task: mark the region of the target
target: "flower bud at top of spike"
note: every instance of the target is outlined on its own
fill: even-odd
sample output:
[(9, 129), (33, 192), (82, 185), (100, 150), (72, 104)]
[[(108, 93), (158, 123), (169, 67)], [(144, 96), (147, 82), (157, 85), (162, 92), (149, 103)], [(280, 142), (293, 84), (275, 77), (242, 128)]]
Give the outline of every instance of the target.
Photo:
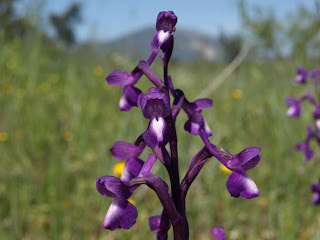
[(157, 31), (163, 30), (164, 32), (169, 31), (173, 31), (175, 26), (177, 22), (177, 17), (172, 11), (168, 11), (168, 12), (163, 11), (158, 14), (156, 26)]

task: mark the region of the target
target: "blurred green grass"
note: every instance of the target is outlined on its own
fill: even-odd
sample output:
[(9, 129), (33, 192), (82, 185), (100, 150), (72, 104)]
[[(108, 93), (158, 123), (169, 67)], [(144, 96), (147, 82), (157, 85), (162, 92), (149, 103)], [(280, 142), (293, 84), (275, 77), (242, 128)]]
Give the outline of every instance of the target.
[[(102, 228), (102, 223), (111, 200), (101, 196), (95, 189), (95, 178), (112, 174), (112, 168), (118, 161), (112, 157), (108, 150), (116, 140), (133, 141), (149, 124), (141, 115), (141, 110), (133, 109), (127, 113), (118, 111), (118, 103), (122, 89), (108, 86), (105, 80), (106, 75), (117, 68), (129, 71), (135, 67), (136, 63), (115, 55), (97, 59), (88, 51), (80, 55), (75, 52), (64, 52), (63, 48), (52, 50), (44, 41), (32, 39), (24, 41), (17, 40), (7, 43), (1, 40), (0, 71), (0, 131), (1, 135), (0, 150), (1, 155), (0, 182), (0, 239), (155, 239), (155, 235), (149, 231), (148, 220), (149, 216), (161, 213), (162, 209), (154, 193), (145, 187), (138, 189), (134, 196), (139, 213), (137, 223), (130, 231), (118, 230), (111, 232)], [(295, 144), (304, 139), (305, 129), (310, 120), (310, 115), (306, 114), (299, 120), (287, 119), (285, 115), (287, 108), (284, 103), (287, 96), (300, 96), (307, 90), (294, 83), (295, 67), (300, 64), (309, 69), (319, 67), (314, 60), (301, 58), (263, 62), (245, 62), (209, 97), (213, 99), (214, 107), (203, 112), (213, 132), (212, 142), (235, 154), (248, 146), (257, 146), (261, 148), (262, 161), (249, 174), (260, 189), (260, 197), (251, 200), (231, 198), (225, 187), (228, 175), (219, 170), (219, 164), (214, 158), (209, 161), (191, 188), (187, 200), (187, 210), (190, 228), (190, 239), (214, 239), (210, 232), (212, 227), (224, 225), (228, 239), (314, 239), (320, 236), (320, 218), (319, 209), (311, 205), (312, 194), (308, 186), (319, 177), (319, 150), (314, 161), (304, 165), (302, 154), (294, 150)], [(212, 82), (223, 69), (225, 64), (186, 63), (172, 63), (169, 70), (176, 87), (183, 90), (189, 100), (194, 100), (197, 95)], [(187, 117), (182, 112), (177, 121), (178, 130), (181, 178), (186, 170), (190, 159), (202, 146), (200, 138), (189, 135), (182, 129)], [(157, 164), (155, 168), (164, 179), (169, 180), (161, 165)], [(151, 86), (144, 78), (137, 84), (144, 90)], [(160, 59), (152, 69), (161, 76)]]

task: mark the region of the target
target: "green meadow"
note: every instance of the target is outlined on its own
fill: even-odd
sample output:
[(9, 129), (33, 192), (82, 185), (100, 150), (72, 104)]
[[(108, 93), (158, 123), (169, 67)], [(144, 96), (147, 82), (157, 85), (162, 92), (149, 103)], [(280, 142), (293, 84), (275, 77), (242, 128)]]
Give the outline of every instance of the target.
[[(102, 223), (111, 201), (98, 193), (95, 186), (95, 179), (104, 175), (113, 175), (113, 167), (118, 161), (111, 156), (109, 149), (115, 141), (122, 140), (132, 142), (147, 128), (148, 120), (143, 118), (141, 110), (136, 108), (128, 112), (119, 112), (118, 103), (123, 89), (107, 85), (105, 78), (114, 69), (132, 70), (138, 63), (117, 55), (111, 55), (98, 58), (90, 51), (68, 51), (62, 46), (52, 46), (39, 38), (31, 38), (23, 41), (18, 39), (8, 42), (0, 40), (0, 180), (0, 239), (23, 239), (27, 240), (54, 239), (99, 239), (118, 240), (129, 239), (136, 240), (157, 238), (148, 227), (148, 217), (162, 213), (162, 208), (158, 199), (153, 191), (144, 186), (140, 187), (133, 196), (139, 215), (136, 224), (129, 230), (103, 230)], [(304, 140), (307, 125), (312, 121), (311, 108), (304, 104), (304, 113), (300, 119), (287, 119), (285, 100), (288, 96), (301, 97), (308, 87), (295, 84), (294, 80), (296, 66), (301, 65), (308, 69), (319, 68), (319, 62), (302, 57), (282, 60), (254, 61), (245, 61), (208, 97), (213, 99), (213, 109), (204, 109), (203, 113), (213, 133), (211, 142), (234, 154), (247, 147), (256, 146), (262, 149), (260, 163), (248, 173), (260, 189), (260, 196), (254, 199), (232, 198), (226, 189), (227, 173), (221, 171), (219, 163), (215, 158), (208, 161), (191, 188), (187, 198), (187, 211), (190, 229), (190, 239), (201, 240), (214, 239), (210, 231), (213, 227), (224, 226), (228, 239), (264, 240), (320, 239), (320, 208), (312, 205), (311, 183), (317, 181), (319, 174), (319, 151), (314, 144), (315, 158), (307, 164), (303, 162), (303, 154), (295, 150), (295, 144)], [(215, 80), (227, 64), (208, 63), (204, 62), (188, 63), (172, 62), (169, 68), (175, 87), (183, 90), (187, 98), (192, 101)], [(182, 178), (193, 155), (204, 146), (199, 137), (190, 135), (182, 129), (187, 117), (182, 111), (177, 121), (180, 174)], [(161, 164), (157, 163), (153, 170), (165, 180), (169, 178)], [(143, 77), (137, 85), (145, 91), (152, 85)], [(159, 58), (151, 68), (161, 76), (161, 62)], [(148, 150), (141, 155), (143, 159), (152, 152)], [(169, 233), (172, 240), (172, 228)]]

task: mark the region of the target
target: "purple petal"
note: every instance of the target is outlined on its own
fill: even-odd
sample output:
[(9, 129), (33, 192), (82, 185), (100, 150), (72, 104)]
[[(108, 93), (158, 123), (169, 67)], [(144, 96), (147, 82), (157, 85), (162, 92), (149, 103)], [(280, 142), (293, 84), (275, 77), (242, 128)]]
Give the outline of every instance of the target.
[(320, 183), (315, 183), (317, 184), (312, 184), (311, 187), (311, 189), (314, 194), (313, 193), (313, 197), (312, 201), (314, 205), (319, 205), (320, 203)]
[(124, 199), (128, 199), (132, 194), (132, 193), (128, 187), (119, 179), (113, 176), (104, 176), (97, 179), (96, 180), (96, 187), (99, 193), (104, 196), (107, 197), (113, 197), (111, 198), (119, 197)]
[(132, 86), (126, 86), (123, 91), (122, 97), (120, 98), (119, 105), (119, 109), (122, 111), (128, 111), (133, 107), (135, 106), (136, 107), (140, 106), (140, 98), (141, 98), (143, 94), (141, 90)]
[(157, 145), (163, 146), (167, 144), (169, 140), (169, 130), (166, 121), (161, 117), (157, 118), (159, 119), (153, 118), (151, 121), (148, 128), (145, 132), (143, 136), (145, 141), (149, 147), (153, 148)]
[(145, 162), (137, 158), (132, 158), (126, 161), (126, 162), (120, 178), (123, 183), (127, 183), (128, 182), (134, 178), (136, 178), (139, 174), (141, 170), (144, 163)]
[(134, 205), (133, 205), (125, 199), (120, 198), (116, 198), (112, 203), (110, 206), (105, 218), (103, 225), (103, 227), (112, 231), (118, 228), (126, 229), (130, 229), (136, 222), (136, 221), (138, 214), (137, 210)]
[(157, 31), (163, 30), (166, 31), (173, 31), (175, 26), (177, 22), (177, 18), (175, 14), (171, 11), (167, 11), (167, 12), (164, 11), (159, 13), (157, 18), (156, 27)]
[(120, 160), (127, 160), (131, 158), (136, 158), (141, 154), (144, 149), (146, 145), (145, 142), (141, 142), (140, 144), (136, 146), (135, 144), (126, 142), (124, 141), (117, 141), (119, 142), (115, 142), (113, 146), (111, 147), (110, 151), (114, 157)]
[(231, 196), (237, 198), (240, 196), (249, 199), (256, 197), (259, 195), (259, 191), (256, 185), (252, 179), (242, 170), (237, 170), (237, 172), (233, 172), (229, 177), (229, 178), (227, 182), (227, 188)]
[(153, 216), (149, 218), (149, 223), (150, 229), (152, 232), (156, 232), (160, 231), (161, 216), (159, 215), (155, 216)]
[(123, 71), (118, 69), (119, 70), (115, 70), (108, 75), (106, 79), (109, 85), (114, 86), (125, 86), (130, 85), (135, 83), (135, 79), (132, 75), (131, 73)]
[(313, 158), (314, 154), (314, 152), (310, 149), (309, 144), (305, 142), (301, 142), (296, 145), (296, 149), (303, 152), (304, 154), (304, 161), (307, 162)]
[(211, 231), (214, 236), (215, 236), (216, 240), (226, 240), (226, 237), (224, 229), (221, 225), (220, 227), (213, 228)]
[(192, 103), (195, 105), (195, 109), (193, 110), (198, 111), (208, 108), (211, 108), (213, 105), (212, 100), (210, 99), (198, 99)]
[(157, 159), (157, 157), (153, 155), (150, 154), (150, 156), (149, 154), (142, 168), (140, 174), (139, 172), (139, 176), (141, 175), (142, 177), (141, 173), (146, 172), (150, 172), (153, 165)]
[[(250, 169), (254, 167), (258, 163), (260, 159), (258, 156), (261, 151), (261, 149), (256, 147), (249, 147), (251, 148), (247, 148), (242, 151), (234, 156), (233, 158), (228, 161), (228, 167), (231, 168), (238, 168), (247, 163), (249, 164), (245, 167), (251, 167)], [(248, 163), (252, 161), (254, 161), (250, 164)]]
[(163, 93), (161, 93), (151, 92), (151, 93), (143, 95), (141, 99), (141, 107), (143, 114), (145, 118), (150, 119), (156, 117), (167, 117), (170, 113), (170, 100), (168, 95)]

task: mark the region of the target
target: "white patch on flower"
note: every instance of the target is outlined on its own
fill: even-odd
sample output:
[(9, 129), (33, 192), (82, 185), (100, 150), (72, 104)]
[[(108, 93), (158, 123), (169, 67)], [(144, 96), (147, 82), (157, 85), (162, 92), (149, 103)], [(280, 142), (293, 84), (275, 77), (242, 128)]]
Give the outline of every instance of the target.
[(293, 106), (291, 106), (288, 110), (287, 112), (287, 116), (290, 117), (292, 117), (294, 114), (296, 110), (297, 109)]
[(315, 121), (316, 125), (317, 131), (320, 131), (320, 119), (318, 119)]
[(250, 192), (251, 193), (258, 193), (259, 191), (255, 183), (252, 179), (248, 177), (248, 178), (245, 179), (245, 185), (246, 191)]
[(119, 209), (119, 207), (113, 202), (110, 206), (107, 212), (104, 222), (104, 226), (108, 226), (113, 219), (116, 214), (118, 213)]
[(212, 134), (212, 132), (206, 120), (204, 120), (204, 129), (206, 133), (206, 134), (211, 136)]
[(170, 35), (169, 31), (165, 32), (162, 30), (160, 30), (158, 36), (158, 40), (160, 44), (160, 45), (166, 41), (170, 36)]
[(119, 106), (120, 110), (121, 109), (125, 108), (128, 104), (128, 103), (124, 95), (122, 95), (121, 99), (120, 97)]
[(156, 118), (153, 119), (151, 123), (151, 127), (152, 131), (156, 134), (158, 143), (163, 141), (163, 132), (165, 124), (164, 120), (161, 116), (159, 119), (158, 117), (158, 121)]
[(122, 180), (120, 181), (129, 181), (131, 176), (127, 168), (125, 167), (122, 172), (121, 175), (120, 179)]
[(300, 83), (302, 81), (303, 77), (301, 74), (298, 74), (295, 79), (297, 83), (298, 81)]
[(199, 128), (200, 128), (199, 124), (192, 122), (191, 123), (191, 129), (190, 130), (191, 134), (195, 135), (199, 135)]

